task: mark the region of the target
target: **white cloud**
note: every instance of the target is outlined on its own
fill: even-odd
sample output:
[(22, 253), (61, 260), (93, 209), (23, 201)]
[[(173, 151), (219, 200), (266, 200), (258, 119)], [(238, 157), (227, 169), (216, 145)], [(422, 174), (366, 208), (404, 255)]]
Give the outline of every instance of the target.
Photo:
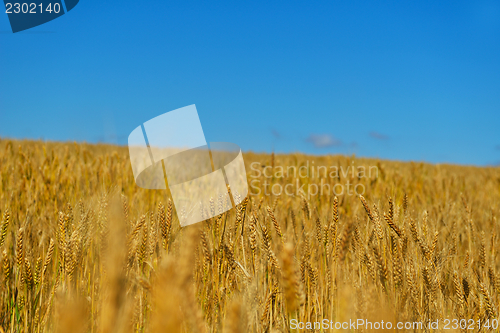
[(342, 145), (342, 142), (331, 135), (329, 134), (311, 134), (306, 140), (306, 142), (312, 143), (316, 148), (325, 148), (334, 146), (338, 146)]

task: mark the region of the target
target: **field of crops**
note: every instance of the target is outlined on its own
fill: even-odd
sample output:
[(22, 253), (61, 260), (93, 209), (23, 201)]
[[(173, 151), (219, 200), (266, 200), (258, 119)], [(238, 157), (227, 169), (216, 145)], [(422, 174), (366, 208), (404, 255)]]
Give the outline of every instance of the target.
[[(251, 193), (246, 201), (235, 209), (194, 225), (181, 228), (167, 190), (143, 190), (135, 185), (127, 148), (119, 146), (4, 140), (0, 141), (0, 257), (0, 332), (286, 332), (293, 331), (290, 323), (320, 322), (324, 319), (339, 322), (361, 319), (372, 322), (423, 322), (450, 319), (449, 332), (495, 331), (491, 325), (499, 318), (500, 296), (500, 168), (487, 168), (395, 162), (344, 156), (269, 155), (248, 153), (244, 155)], [(318, 184), (344, 184), (348, 181), (363, 189), (362, 196), (347, 193), (291, 195), (271, 190)], [(312, 171), (313, 165), (342, 168), (358, 166), (374, 167), (377, 173), (367, 177), (352, 171), (333, 175)], [(285, 167), (307, 168), (307, 176), (276, 172)], [(452, 319), (475, 324), (475, 330), (453, 329)], [(214, 209), (218, 209), (219, 202), (214, 198)]]

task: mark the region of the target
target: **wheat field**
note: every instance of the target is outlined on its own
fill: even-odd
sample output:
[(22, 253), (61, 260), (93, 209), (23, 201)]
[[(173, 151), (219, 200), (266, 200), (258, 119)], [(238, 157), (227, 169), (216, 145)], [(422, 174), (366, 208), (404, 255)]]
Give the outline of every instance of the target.
[[(304, 166), (308, 160), (317, 165), (346, 167), (356, 165), (377, 166), (377, 176), (368, 178), (342, 173), (336, 178), (324, 177), (331, 184), (348, 181), (363, 185), (363, 195), (325, 195), (303, 196), (252, 194), (235, 209), (194, 225), (181, 228), (167, 190), (143, 190), (135, 185), (126, 147), (119, 146), (8, 140), (3, 138), (0, 142), (0, 253), (1, 257), (0, 290), (0, 332), (269, 332), (326, 331), (359, 332), (382, 331), (368, 328), (334, 330), (315, 327), (294, 329), (290, 322), (315, 323), (326, 319), (337, 322), (361, 319), (372, 322), (424, 322), (451, 320), (487, 324), (470, 330), (450, 325), (448, 330), (419, 328), (385, 330), (394, 332), (425, 331), (456, 332), (499, 331), (491, 325), (499, 318), (500, 296), (500, 260), (498, 256), (500, 225), (500, 168), (474, 167), (395, 162), (346, 156), (325, 156), (244, 154), (249, 182), (255, 180), (284, 185), (297, 181), (293, 175), (265, 178), (252, 170), (251, 162), (270, 172), (282, 166)], [(320, 182), (322, 175), (314, 175), (318, 179), (300, 178), (300, 183)], [(213, 210), (220, 205), (215, 197)]]

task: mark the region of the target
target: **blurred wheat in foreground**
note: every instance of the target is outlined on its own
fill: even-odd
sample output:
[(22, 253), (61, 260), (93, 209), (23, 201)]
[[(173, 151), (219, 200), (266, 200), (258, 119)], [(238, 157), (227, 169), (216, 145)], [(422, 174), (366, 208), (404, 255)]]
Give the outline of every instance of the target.
[[(361, 318), (373, 321), (424, 321), (448, 318), (481, 320), (498, 319), (500, 302), (500, 263), (499, 258), (500, 168), (483, 168), (391, 162), (340, 156), (310, 157), (299, 155), (244, 155), (248, 172), (250, 163), (257, 161), (265, 165), (302, 166), (308, 158), (320, 165), (348, 166), (353, 163), (378, 166), (380, 173), (376, 179), (356, 179), (367, 188), (363, 196), (314, 196), (309, 198), (285, 196), (251, 196), (235, 209), (206, 221), (181, 229), (167, 191), (143, 190), (135, 186), (126, 147), (0, 140), (0, 251), (2, 267), (0, 275), (0, 332), (289, 332), (292, 318), (303, 322), (327, 319), (337, 321)], [(286, 178), (267, 179), (276, 183), (294, 181)], [(219, 209), (217, 198), (211, 209)]]

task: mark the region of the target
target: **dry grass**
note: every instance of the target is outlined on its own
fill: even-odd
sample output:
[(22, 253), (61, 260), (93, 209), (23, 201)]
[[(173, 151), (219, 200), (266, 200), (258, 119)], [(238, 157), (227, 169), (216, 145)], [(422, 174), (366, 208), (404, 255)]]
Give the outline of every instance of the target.
[[(500, 301), (500, 264), (499, 257), (500, 169), (390, 162), (337, 156), (311, 158), (300, 155), (244, 155), (248, 173), (254, 160), (272, 166), (303, 165), (308, 158), (317, 165), (378, 165), (380, 177), (373, 179), (347, 179), (366, 186), (365, 196), (316, 196), (309, 198), (283, 196), (252, 196), (236, 209), (201, 223), (181, 229), (167, 191), (145, 190), (135, 187), (126, 147), (0, 140), (0, 249), (2, 268), (0, 275), (0, 332), (258, 332), (289, 331), (289, 319), (303, 321), (364, 319), (391, 321), (424, 321), (447, 318), (483, 320), (498, 318)], [(295, 183), (294, 178), (268, 179), (274, 183)], [(343, 182), (343, 176), (327, 182)], [(315, 179), (300, 179), (307, 183)]]

